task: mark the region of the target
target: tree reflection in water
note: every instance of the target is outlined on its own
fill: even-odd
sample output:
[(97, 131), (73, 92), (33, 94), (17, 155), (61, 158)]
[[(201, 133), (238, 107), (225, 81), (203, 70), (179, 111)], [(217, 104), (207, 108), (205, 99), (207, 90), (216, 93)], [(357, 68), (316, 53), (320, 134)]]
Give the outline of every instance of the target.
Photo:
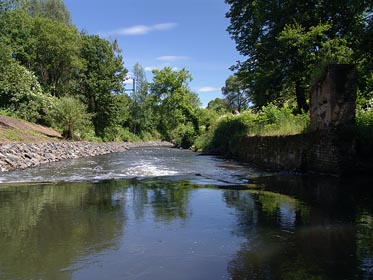
[(99, 190), (93, 184), (81, 183), (82, 184), (42, 185), (29, 185), (5, 188), (0, 188), (0, 199), (1, 203), (0, 212), (0, 264), (3, 269), (2, 273), (12, 279), (71, 279), (71, 270), (67, 269), (79, 259), (92, 254), (115, 247), (117, 239), (121, 234), (125, 217), (118, 210), (122, 207), (111, 200), (112, 195), (110, 187), (102, 186)]
[(372, 209), (373, 201), (371, 191), (364, 192), (367, 182), (362, 182), (360, 188), (356, 187), (356, 181), (353, 188), (346, 182), (341, 182), (331, 178), (310, 177), (306, 181), (304, 177), (277, 176), (259, 179), (256, 183), (261, 189), (243, 192), (224, 191), (225, 200), (229, 206), (237, 209), (238, 226), (235, 230), (235, 234), (246, 236), (246, 241), (229, 264), (228, 269), (232, 279), (371, 279), (373, 275), (372, 266), (373, 247), (372, 230)]

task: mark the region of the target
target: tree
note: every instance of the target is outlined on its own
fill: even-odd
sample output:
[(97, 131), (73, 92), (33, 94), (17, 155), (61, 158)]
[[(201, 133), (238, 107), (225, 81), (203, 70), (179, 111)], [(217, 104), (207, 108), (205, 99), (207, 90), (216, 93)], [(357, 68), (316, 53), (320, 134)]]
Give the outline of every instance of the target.
[[(237, 50), (248, 59), (237, 63), (234, 68), (250, 90), (250, 96), (255, 105), (259, 107), (279, 98), (295, 97), (299, 110), (307, 110), (306, 93), (312, 84), (310, 69), (318, 66), (312, 57), (320, 59), (321, 43), (326, 44), (330, 40), (334, 40), (340, 44), (345, 40), (345, 46), (351, 49), (358, 48), (360, 39), (368, 22), (366, 15), (372, 15), (372, 4), (370, 0), (327, 1), (317, 0), (306, 1), (294, 0), (279, 1), (275, 0), (225, 0), (231, 6), (227, 16), (230, 20), (228, 31), (236, 42)], [(310, 40), (298, 45), (289, 46), (290, 41), (283, 40), (279, 43), (280, 38), (285, 29), (289, 30), (289, 26), (302, 28), (302, 35), (314, 33), (315, 29), (327, 26), (331, 26)], [(307, 46), (306, 51), (302, 49), (303, 43)], [(297, 43), (302, 42), (302, 38), (298, 37)]]
[(49, 91), (55, 96), (62, 96), (70, 92), (70, 83), (78, 69), (82, 69), (84, 65), (81, 59), (80, 54), (81, 39), (75, 27), (60, 23), (47, 18), (37, 17), (34, 21), (32, 32), (32, 40), (30, 46), (30, 50), (31, 58), (30, 62), (31, 68), (38, 76), (43, 87)]
[(13, 10), (17, 8), (21, 7), (24, 1), (22, 0), (1, 0), (0, 5), (0, 18), (2, 14), (8, 11)]
[[(150, 84), (150, 90), (153, 98), (153, 102), (157, 116), (158, 126), (158, 130), (165, 140), (174, 140), (175, 136), (174, 131), (179, 137), (183, 137), (177, 131), (178, 126), (182, 125), (191, 124), (195, 134), (199, 132), (199, 126), (198, 119), (196, 115), (196, 109), (199, 105), (199, 101), (197, 96), (195, 93), (191, 92), (188, 85), (192, 78), (189, 72), (184, 68), (180, 70), (174, 70), (170, 67), (166, 67), (161, 70), (153, 70), (153, 83)], [(185, 127), (184, 133), (186, 131), (190, 132), (190, 129)]]
[(77, 78), (76, 90), (83, 98), (88, 107), (88, 112), (94, 114), (93, 121), (96, 135), (104, 138), (105, 130), (108, 127), (117, 125), (120, 118), (121, 111), (116, 100), (115, 94), (119, 94), (124, 92), (124, 87), (123, 82), (127, 71), (123, 66), (123, 59), (116, 47), (115, 44), (103, 39), (96, 35), (89, 35), (81, 33), (82, 45), (80, 52), (81, 57), (84, 61), (85, 68), (79, 74)]
[(212, 110), (218, 113), (219, 114), (223, 114), (228, 112), (229, 108), (227, 100), (222, 98), (215, 98), (215, 99), (209, 102), (207, 106), (208, 111), (209, 110)]
[(225, 83), (225, 87), (222, 88), (222, 92), (226, 99), (230, 110), (238, 110), (238, 112), (240, 112), (248, 108), (249, 102), (248, 90), (246, 89), (240, 80), (238, 76), (229, 76)]
[(87, 113), (85, 105), (78, 99), (74, 97), (70, 96), (64, 96), (57, 100), (52, 108), (49, 113), (50, 119), (53, 125), (62, 131), (62, 135), (67, 139), (71, 139), (75, 136), (78, 136), (90, 129), (91, 123), (91, 115)]
[(43, 93), (42, 89), (35, 75), (12, 59), (8, 59), (6, 64), (0, 63), (0, 108), (10, 111), (25, 120), (33, 122), (45, 123), (46, 112), (52, 103), (51, 95)]
[(47, 18), (66, 24), (71, 24), (71, 20), (70, 13), (62, 0), (26, 0), (22, 6), (24, 10), (26, 10), (30, 16), (35, 17), (41, 16)]
[(79, 52), (81, 44), (80, 36), (75, 27), (46, 18), (41, 17), (31, 18), (23, 11), (19, 9), (5, 13), (0, 20), (0, 35), (6, 43), (11, 48), (12, 56), (27, 68), (36, 74), (43, 89), (50, 92), (56, 96), (62, 96), (70, 91), (71, 82), (76, 72), (83, 67)]
[(133, 77), (135, 84), (134, 90), (131, 94), (131, 101), (132, 99), (131, 108), (131, 118), (130, 125), (131, 131), (135, 134), (140, 135), (146, 132), (151, 132), (153, 128), (151, 100), (150, 96), (148, 92), (149, 85), (147, 81), (144, 69), (140, 64), (136, 63), (133, 69)]
[(18, 9), (8, 11), (1, 16), (0, 21), (0, 38), (4, 45), (6, 45), (9, 51), (10, 56), (17, 60), (21, 64), (30, 69), (31, 64), (30, 60), (31, 60), (30, 48), (32, 37), (31, 35), (33, 26), (33, 21), (23, 10)]

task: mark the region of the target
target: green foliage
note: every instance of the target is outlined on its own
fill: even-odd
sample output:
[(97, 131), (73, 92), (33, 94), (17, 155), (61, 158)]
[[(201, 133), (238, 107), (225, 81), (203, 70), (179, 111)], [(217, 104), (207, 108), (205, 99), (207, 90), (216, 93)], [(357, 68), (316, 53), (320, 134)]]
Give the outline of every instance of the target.
[(54, 105), (51, 109), (49, 113), (49, 117), (51, 122), (53, 126), (60, 130), (65, 138), (70, 139), (77, 137), (82, 138), (86, 135), (90, 136), (92, 130), (91, 115), (87, 113), (85, 105), (78, 99), (74, 97), (70, 96), (66, 96), (59, 99), (55, 101)]
[(27, 11), (30, 16), (35, 17), (39, 16), (48, 18), (62, 23), (69, 24), (71, 23), (70, 13), (64, 4), (63, 0), (26, 0), (22, 6), (23, 9)]
[(0, 5), (0, 18), (2, 14), (8, 11), (21, 7), (23, 0), (1, 0)]
[(79, 78), (80, 82), (76, 84), (75, 88), (79, 94), (84, 97), (84, 101), (88, 106), (88, 112), (93, 114), (93, 122), (95, 129), (96, 135), (103, 138), (113, 136), (104, 136), (110, 131), (115, 131), (107, 127), (121, 125), (128, 119), (128, 97), (113, 94), (123, 92), (123, 81), (127, 71), (123, 66), (123, 60), (121, 55), (117, 53), (116, 44), (103, 39), (96, 35), (91, 35), (81, 34), (82, 43), (82, 47), (80, 51), (81, 57), (84, 61), (85, 69), (79, 73)]
[(115, 142), (122, 141), (126, 142), (137, 141), (141, 141), (140, 137), (130, 132), (128, 127), (124, 127), (119, 125), (113, 125), (115, 126), (105, 127), (103, 139), (106, 142)]
[(249, 110), (237, 115), (228, 114), (217, 119), (217, 121), (211, 125), (210, 129), (196, 139), (195, 146), (197, 150), (213, 151), (214, 152), (225, 154), (236, 144), (238, 139), (245, 136), (259, 136), (282, 135), (298, 134), (303, 132), (308, 128), (309, 122), (309, 117), (307, 113), (295, 115), (290, 107), (286, 106), (282, 107), (278, 107), (270, 103), (269, 105), (262, 108), (259, 112), (255, 113)]
[(135, 87), (134, 92), (131, 92), (131, 98), (130, 111), (131, 115), (129, 121), (129, 125), (130, 129), (134, 134), (138, 135), (142, 138), (148, 138), (151, 133), (155, 128), (154, 112), (153, 111), (154, 107), (152, 105), (153, 99), (149, 92), (149, 84), (147, 81), (145, 71), (143, 67), (140, 64), (136, 63), (133, 70), (133, 78), (135, 82)]
[(227, 78), (225, 82), (225, 86), (222, 88), (222, 92), (228, 104), (228, 108), (232, 111), (232, 110), (236, 110), (239, 112), (248, 108), (249, 104), (249, 91), (244, 85), (240, 79), (239, 76), (234, 75)]
[(190, 122), (186, 124), (181, 124), (174, 129), (174, 130), (170, 132), (170, 134), (173, 140), (173, 143), (178, 147), (185, 148), (185, 149), (189, 148), (193, 145), (196, 138), (196, 131), (195, 131), (193, 126)]
[(10, 47), (12, 52), (12, 56), (23, 65), (35, 73), (44, 90), (52, 93), (52, 95), (61, 96), (69, 91), (69, 85), (73, 78), (73, 75), (83, 67), (82, 62), (79, 56), (80, 44), (80, 38), (76, 28), (72, 26), (44, 17), (39, 17), (31, 18), (22, 10), (17, 9), (6, 13), (0, 20), (0, 35), (3, 39)]
[(13, 112), (17, 116), (31, 122), (35, 122), (44, 123), (46, 113), (52, 102), (52, 97), (48, 94), (43, 93), (40, 85), (34, 74), (16, 62), (11, 60), (6, 64), (0, 65), (0, 108)]
[(309, 114), (305, 113), (301, 114), (293, 114), (293, 109), (286, 105), (282, 107), (277, 107), (271, 103), (262, 108), (260, 112), (258, 113), (255, 126), (251, 127), (251, 132), (248, 134), (255, 135), (269, 136), (272, 135), (289, 135), (302, 133), (306, 131), (309, 125)]
[(50, 91), (53, 96), (62, 96), (70, 91), (69, 83), (71, 82), (76, 71), (83, 68), (83, 63), (79, 54), (81, 42), (79, 35), (76, 28), (47, 18), (37, 17), (34, 21), (32, 32), (32, 39), (29, 47), (31, 58), (29, 62), (32, 66), (31, 68), (39, 78), (41, 83), (46, 90)]
[(373, 99), (372, 99), (363, 107), (359, 106), (357, 109), (356, 118), (356, 122), (358, 134), (364, 145), (368, 146), (372, 146), (373, 140)]
[(209, 102), (207, 106), (207, 109), (212, 110), (216, 112), (220, 115), (227, 113), (229, 110), (228, 101), (225, 99), (219, 98), (215, 98), (215, 99)]
[[(367, 74), (372, 68), (371, 49), (373, 6), (371, 0), (341, 1), (332, 1), (312, 0), (308, 1), (246, 0), (225, 0), (230, 6), (230, 10), (226, 15), (230, 20), (228, 31), (236, 43), (238, 51), (246, 58), (235, 65), (233, 69), (237, 70), (237, 74), (250, 91), (250, 98), (257, 109), (279, 99), (296, 100), (299, 112), (307, 109), (307, 93), (313, 83), (312, 79), (322, 73), (325, 65), (329, 63), (336, 63), (355, 62), (362, 63), (362, 68)], [(360, 79), (359, 86), (365, 92), (364, 79)]]
[[(150, 84), (150, 90), (153, 100), (154, 112), (156, 115), (156, 120), (158, 124), (157, 129), (165, 140), (172, 141), (179, 143), (190, 143), (189, 139), (199, 133), (199, 122), (196, 111), (200, 103), (196, 94), (190, 91), (188, 84), (192, 78), (189, 72), (185, 68), (179, 71), (171, 69), (171, 67), (165, 67), (163, 70), (153, 70), (153, 83)], [(195, 132), (191, 133), (189, 127), (192, 126), (194, 131)], [(186, 133), (185, 137), (180, 135), (182, 132)]]

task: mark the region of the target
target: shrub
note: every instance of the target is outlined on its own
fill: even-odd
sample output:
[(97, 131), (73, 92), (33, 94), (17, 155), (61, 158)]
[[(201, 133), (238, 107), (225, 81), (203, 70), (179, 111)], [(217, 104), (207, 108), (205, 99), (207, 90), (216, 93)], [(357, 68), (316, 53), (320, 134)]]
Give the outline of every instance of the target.
[(295, 115), (290, 107), (286, 104), (282, 107), (278, 107), (270, 103), (262, 108), (257, 117), (256, 124), (253, 129), (251, 134), (256, 135), (266, 136), (275, 135), (291, 135), (298, 134), (304, 132), (308, 129), (309, 123), (309, 114), (307, 113), (299, 114)]
[(140, 137), (134, 134), (129, 131), (129, 128), (120, 126), (121, 125), (111, 125), (113, 126), (106, 127), (104, 130), (104, 135), (103, 140), (106, 142), (116, 142), (120, 141), (129, 142), (136, 141), (140, 141)]
[(53, 103), (53, 97), (47, 93), (43, 93), (42, 89), (35, 75), (24, 67), (13, 61), (6, 65), (1, 67), (0, 76), (0, 108), (8, 111), (12, 113), (16, 116), (25, 120), (36, 123), (46, 123), (46, 113)]
[(172, 138), (172, 142), (178, 147), (184, 148), (186, 149), (191, 147), (194, 143), (196, 137), (196, 133), (192, 124), (191, 123), (187, 123), (185, 124), (181, 124), (176, 127), (170, 134)]
[(359, 106), (356, 111), (356, 119), (357, 133), (359, 137), (362, 141), (364, 146), (365, 145), (372, 145), (373, 141), (373, 99), (372, 99), (366, 103), (364, 107)]
[(68, 96), (57, 99), (52, 107), (49, 112), (49, 117), (50, 121), (54, 127), (60, 130), (65, 138), (70, 139), (74, 137), (83, 138), (86, 136), (91, 137), (93, 132), (93, 128), (91, 120), (91, 115), (87, 113), (85, 105), (78, 99), (74, 97)]
[(285, 105), (286, 106), (280, 108), (272, 104), (269, 104), (261, 109), (257, 114), (249, 110), (238, 115), (233, 115), (229, 114), (219, 118), (210, 128), (207, 132), (197, 137), (195, 141), (195, 146), (197, 150), (214, 151), (218, 153), (226, 154), (234, 148), (239, 138), (240, 138), (246, 135), (255, 136), (284, 135), (296, 134), (304, 132), (308, 128), (309, 122), (309, 114), (302, 114), (294, 115), (291, 108)]

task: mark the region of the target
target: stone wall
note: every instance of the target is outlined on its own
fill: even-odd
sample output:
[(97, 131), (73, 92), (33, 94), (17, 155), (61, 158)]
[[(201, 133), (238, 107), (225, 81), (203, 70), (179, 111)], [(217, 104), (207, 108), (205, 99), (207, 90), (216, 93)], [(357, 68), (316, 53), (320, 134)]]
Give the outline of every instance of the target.
[(300, 172), (307, 172), (331, 174), (344, 174), (353, 171), (355, 159), (355, 149), (353, 144), (354, 138), (353, 134), (345, 134), (345, 131), (341, 131), (336, 129), (322, 130), (303, 134), (284, 136), (271, 136), (263, 137), (255, 136), (251, 137), (249, 136), (241, 138), (238, 144), (231, 148), (232, 156), (243, 162), (250, 162), (262, 167), (273, 170), (280, 170)]

